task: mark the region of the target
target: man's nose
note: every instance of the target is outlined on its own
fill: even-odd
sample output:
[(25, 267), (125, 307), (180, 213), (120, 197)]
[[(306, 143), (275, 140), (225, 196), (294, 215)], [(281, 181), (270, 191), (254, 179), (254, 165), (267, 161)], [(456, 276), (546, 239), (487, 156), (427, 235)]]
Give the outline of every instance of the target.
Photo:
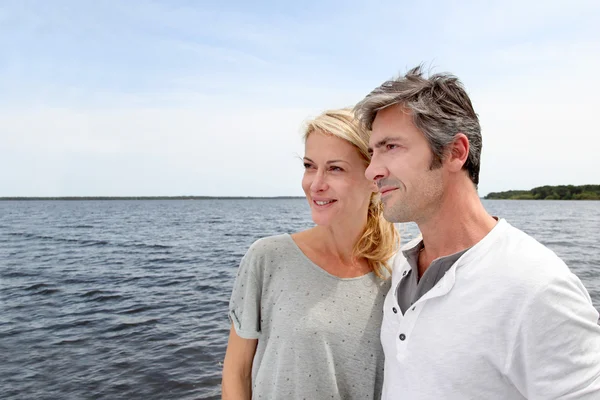
[(373, 155), (369, 164), (365, 172), (366, 178), (372, 181), (376, 182), (386, 177), (388, 172), (384, 165), (380, 162), (379, 157)]

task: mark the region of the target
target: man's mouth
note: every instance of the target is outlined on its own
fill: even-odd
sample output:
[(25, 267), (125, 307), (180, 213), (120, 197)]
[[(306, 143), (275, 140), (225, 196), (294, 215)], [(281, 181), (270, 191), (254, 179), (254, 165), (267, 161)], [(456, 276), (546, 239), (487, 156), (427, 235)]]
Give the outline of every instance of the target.
[(394, 187), (384, 187), (380, 189), (380, 192), (381, 196), (384, 196), (398, 189)]

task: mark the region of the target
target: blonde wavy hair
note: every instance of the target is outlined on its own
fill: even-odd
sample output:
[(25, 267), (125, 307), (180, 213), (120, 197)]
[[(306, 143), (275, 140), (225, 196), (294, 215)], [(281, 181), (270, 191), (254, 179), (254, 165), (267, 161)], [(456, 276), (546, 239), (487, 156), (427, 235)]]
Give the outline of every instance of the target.
[[(371, 268), (378, 277), (384, 279), (388, 278), (391, 270), (388, 262), (395, 253), (399, 242), (399, 234), (394, 225), (383, 218), (383, 207), (378, 192), (371, 195), (366, 224), (360, 238), (354, 246), (353, 253), (356, 258), (365, 258)], [(368, 152), (368, 145), (369, 133), (355, 116), (354, 112), (349, 108), (334, 110), (328, 110), (306, 123), (303, 138), (305, 142), (311, 133), (317, 130), (337, 137), (347, 141), (355, 147), (367, 165), (370, 161), (370, 156)]]

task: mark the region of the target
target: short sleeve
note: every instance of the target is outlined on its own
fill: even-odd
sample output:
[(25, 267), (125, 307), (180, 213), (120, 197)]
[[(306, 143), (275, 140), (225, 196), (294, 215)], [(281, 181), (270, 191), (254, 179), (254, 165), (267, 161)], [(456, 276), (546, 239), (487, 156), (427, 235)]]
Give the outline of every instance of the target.
[(600, 399), (600, 327), (598, 323), (598, 311), (593, 307), (588, 293), (576, 276), (570, 273), (560, 278), (556, 277), (539, 289), (524, 308), (519, 321), (514, 343), (512, 356), (508, 360), (508, 375), (526, 397), (532, 399)]
[(257, 276), (257, 271), (260, 267), (263, 258), (258, 256), (256, 245), (253, 244), (241, 261), (229, 304), (229, 318), (239, 336), (246, 339), (258, 339), (261, 330), (260, 323), (261, 298), (262, 286)]

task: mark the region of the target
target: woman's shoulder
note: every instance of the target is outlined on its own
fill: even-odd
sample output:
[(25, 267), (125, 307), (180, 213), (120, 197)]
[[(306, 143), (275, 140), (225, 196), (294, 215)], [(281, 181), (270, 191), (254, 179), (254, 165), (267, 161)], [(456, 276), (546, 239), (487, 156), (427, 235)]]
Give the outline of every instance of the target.
[(267, 270), (271, 270), (277, 266), (280, 266), (281, 262), (293, 259), (296, 252), (294, 248), (295, 245), (293, 240), (289, 234), (280, 234), (275, 236), (264, 237), (257, 240), (251, 245), (241, 261), (239, 275), (242, 271), (249, 272), (259, 280), (261, 280)]
[(290, 234), (280, 234), (261, 238), (255, 241), (248, 249), (248, 253), (252, 253), (259, 256), (271, 255), (280, 251), (281, 250), (285, 250), (289, 248), (292, 241)]

